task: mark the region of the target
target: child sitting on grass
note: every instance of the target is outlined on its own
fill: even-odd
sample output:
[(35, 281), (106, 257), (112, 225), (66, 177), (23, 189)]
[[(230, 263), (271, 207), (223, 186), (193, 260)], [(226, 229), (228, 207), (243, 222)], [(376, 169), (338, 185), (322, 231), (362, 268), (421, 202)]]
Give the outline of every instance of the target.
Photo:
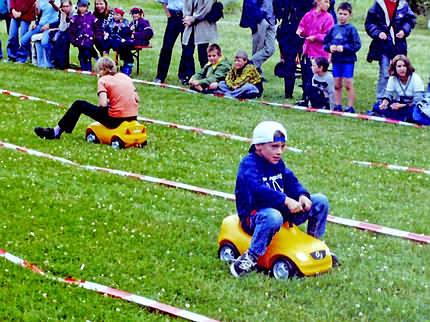
[(355, 91), (353, 81), (354, 69), (354, 65), (357, 60), (356, 52), (361, 48), (361, 41), (357, 30), (349, 21), (352, 15), (352, 5), (346, 2), (342, 2), (338, 8), (339, 24), (336, 24), (329, 32), (324, 39), (324, 49), (332, 54), (331, 57), (335, 87), (335, 100), (336, 102), (335, 111), (342, 111), (342, 97), (343, 81), (345, 81), (345, 87), (347, 91), (348, 99), (348, 107), (345, 112), (355, 113), (354, 105), (355, 103)]
[(262, 96), (263, 90), (262, 79), (255, 66), (248, 61), (248, 55), (246, 51), (242, 50), (238, 50), (235, 55), (233, 67), (227, 74), (225, 81), (221, 81), (218, 86), (219, 88), (218, 93), (223, 94), (226, 96), (230, 97), (246, 99), (250, 99)]
[(334, 92), (334, 82), (332, 74), (328, 72), (329, 63), (326, 57), (318, 57), (312, 61), (312, 72), (313, 70), (312, 86), (310, 92), (310, 102), (312, 107), (316, 108), (333, 109), (335, 105)]
[(132, 79), (122, 73), (117, 73), (116, 63), (108, 56), (99, 59), (96, 64), (95, 69), (99, 76), (98, 83), (98, 106), (82, 100), (75, 101), (61, 119), (55, 128), (47, 128), (37, 127), (33, 130), (40, 138), (49, 139), (59, 139), (63, 132), (71, 133), (75, 127), (81, 115), (84, 114), (99, 122), (105, 126), (112, 129), (117, 127), (124, 121), (131, 121), (137, 119), (139, 97), (137, 93)]
[(219, 82), (224, 80), (227, 74), (231, 67), (231, 65), (227, 59), (222, 56), (221, 47), (217, 44), (210, 44), (207, 50), (208, 62), (200, 71), (192, 76), (189, 82), (191, 89), (201, 92), (206, 93), (210, 93), (218, 89)]
[(250, 248), (237, 259), (230, 267), (231, 274), (237, 277), (245, 275), (256, 269), (256, 265), (259, 257), (264, 254), (274, 235), (278, 232), (285, 221), (299, 225), (308, 220), (307, 233), (312, 236), (318, 238), (322, 237), (325, 231), (329, 205), (327, 198), (321, 194), (310, 195), (308, 191), (301, 185), (291, 170), (286, 167), (281, 157), (286, 145), (287, 133), (284, 127), (279, 123), (271, 121), (264, 121), (257, 125), (253, 132), (252, 144), (247, 155), (242, 160), (239, 166), (235, 188), (236, 206), (243, 229), (252, 236)]

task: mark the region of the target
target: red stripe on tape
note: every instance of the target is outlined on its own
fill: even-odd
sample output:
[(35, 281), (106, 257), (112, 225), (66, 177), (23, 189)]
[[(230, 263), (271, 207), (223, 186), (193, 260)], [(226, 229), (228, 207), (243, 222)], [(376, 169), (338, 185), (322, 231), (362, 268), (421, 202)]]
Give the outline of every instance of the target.
[(362, 222), (356, 227), (358, 228), (362, 228), (366, 230), (373, 231), (378, 231), (383, 230), (384, 227), (377, 225), (369, 223)]
[(114, 288), (108, 288), (106, 292), (108, 294), (115, 297), (120, 298), (130, 297), (133, 294)]

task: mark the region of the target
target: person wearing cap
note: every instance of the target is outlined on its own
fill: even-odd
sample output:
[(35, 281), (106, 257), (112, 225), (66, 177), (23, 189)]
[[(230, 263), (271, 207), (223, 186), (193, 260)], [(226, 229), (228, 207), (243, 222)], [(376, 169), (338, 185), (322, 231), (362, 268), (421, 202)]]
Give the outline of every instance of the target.
[(322, 194), (310, 194), (301, 184), (291, 170), (286, 167), (282, 158), (282, 154), (286, 146), (287, 133), (282, 124), (272, 121), (263, 121), (257, 125), (253, 132), (252, 143), (249, 149), (249, 153), (244, 157), (240, 163), (237, 176), (235, 190), (236, 206), (242, 227), (248, 234), (252, 235), (251, 243), (249, 249), (230, 265), (230, 272), (236, 277), (243, 276), (255, 270), (259, 256), (264, 254), (273, 237), (279, 230), (285, 221), (299, 225), (307, 221), (307, 233), (316, 238), (320, 238), (324, 235), (329, 207), (327, 197)]
[(109, 22), (105, 29), (105, 34), (104, 38), (107, 42), (109, 47), (119, 54), (120, 59), (124, 62), (121, 68), (122, 72), (129, 76), (131, 75), (134, 61), (133, 56), (131, 51), (133, 47), (131, 46), (129, 42), (131, 39), (132, 32), (129, 26), (128, 20), (124, 18), (125, 11), (120, 8), (114, 8), (113, 11), (114, 15), (113, 20)]
[(238, 50), (235, 55), (233, 67), (227, 74), (225, 80), (219, 83), (217, 93), (230, 97), (245, 99), (250, 99), (261, 96), (263, 92), (262, 80), (255, 66), (248, 61), (248, 55), (246, 51), (242, 50)]
[(78, 57), (80, 64), (82, 70), (87, 71), (92, 71), (92, 50), (94, 42), (95, 21), (96, 19), (94, 15), (88, 10), (89, 3), (88, 0), (78, 0), (77, 5), (77, 14), (72, 17), (68, 30), (70, 38), (70, 42), (76, 47), (77, 47), (79, 52)]
[(130, 15), (132, 16), (132, 20), (129, 27), (132, 32), (131, 39), (133, 46), (148, 46), (150, 41), (154, 35), (153, 30), (148, 20), (144, 19), (144, 12), (142, 8), (137, 7), (133, 7), (130, 11)]

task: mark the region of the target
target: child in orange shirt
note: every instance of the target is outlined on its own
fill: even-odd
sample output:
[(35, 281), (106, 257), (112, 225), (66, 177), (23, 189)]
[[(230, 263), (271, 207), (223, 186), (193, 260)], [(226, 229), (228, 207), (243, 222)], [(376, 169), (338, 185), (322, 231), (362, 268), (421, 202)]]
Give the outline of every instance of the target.
[(33, 130), (40, 138), (49, 139), (59, 139), (63, 132), (71, 133), (79, 120), (81, 114), (84, 114), (99, 122), (105, 126), (112, 129), (117, 127), (124, 121), (131, 121), (137, 119), (139, 97), (133, 82), (131, 78), (122, 73), (118, 73), (115, 62), (110, 57), (102, 57), (97, 62), (95, 68), (100, 77), (98, 80), (98, 88), (97, 92), (98, 98), (98, 106), (82, 100), (75, 101), (61, 119), (55, 128), (47, 128), (37, 127)]

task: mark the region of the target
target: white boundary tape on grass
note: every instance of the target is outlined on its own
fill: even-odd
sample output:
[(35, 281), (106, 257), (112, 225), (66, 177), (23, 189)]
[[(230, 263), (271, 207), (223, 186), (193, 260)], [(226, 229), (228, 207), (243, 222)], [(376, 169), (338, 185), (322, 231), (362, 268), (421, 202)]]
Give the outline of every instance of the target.
[(46, 273), (36, 266), (0, 248), (0, 256), (11, 262), (24, 268), (28, 268), (32, 271), (51, 280), (74, 285), (89, 290), (94, 291), (98, 293), (107, 295), (134, 303), (169, 314), (176, 317), (180, 317), (192, 321), (202, 322), (217, 321), (202, 315), (168, 305), (148, 298), (110, 287), (101, 284), (83, 280), (79, 280), (72, 278), (61, 278)]
[[(185, 130), (201, 134), (211, 135), (212, 136), (223, 137), (228, 139), (251, 143), (251, 139), (244, 137), (212, 130), (205, 129), (184, 125), (168, 122), (160, 120), (156, 120), (143, 117), (138, 117), (138, 120), (141, 121), (179, 129)], [(0, 94), (8, 95), (25, 99), (39, 101), (58, 106), (63, 107), (67, 105), (47, 100), (32, 96), (30, 96), (19, 93), (8, 91), (9, 90), (0, 89)], [(288, 146), (285, 148), (290, 151), (299, 153), (303, 153), (303, 150), (294, 147)]]
[(355, 161), (351, 161), (352, 163), (365, 166), (376, 167), (380, 167), (387, 168), (393, 170), (411, 172), (416, 173), (420, 173), (428, 175), (430, 175), (430, 170), (426, 170), (418, 168), (414, 168), (396, 165), (393, 165), (385, 163), (381, 163), (364, 161), (357, 161), (353, 160)]
[[(85, 166), (63, 158), (54, 156), (37, 151), (18, 146), (13, 144), (0, 141), (0, 148), (2, 147), (26, 153), (37, 156), (46, 158), (82, 168), (95, 171), (100, 171), (145, 181), (182, 189), (207, 195), (215, 196), (234, 201), (236, 197), (232, 194), (226, 193), (199, 187), (177, 182), (157, 178), (125, 171), (87, 165)], [(329, 216), (327, 221), (364, 230), (375, 232), (382, 234), (408, 239), (417, 242), (426, 243), (430, 243), (430, 236), (423, 235), (399, 230), (381, 226), (365, 222), (361, 222), (349, 219), (333, 216)]]
[[(203, 94), (206, 95), (210, 95), (214, 96), (234, 99), (240, 101), (246, 101), (265, 105), (297, 110), (309, 112), (314, 112), (324, 114), (364, 120), (374, 121), (378, 122), (408, 126), (419, 128), (423, 128), (428, 127), (413, 123), (405, 122), (382, 117), (360, 114), (336, 111), (327, 110), (323, 109), (318, 109), (310, 107), (304, 107), (295, 105), (278, 103), (249, 99), (237, 99), (217, 94)], [(139, 83), (156, 86), (175, 89), (195, 94), (201, 94), (188, 88), (172, 85), (164, 83), (156, 83), (148, 81), (136, 79), (133, 79), (134, 82)], [(92, 72), (77, 70), (67, 69), (64, 71), (74, 73), (79, 73), (89, 75), (96, 76), (96, 73)]]

